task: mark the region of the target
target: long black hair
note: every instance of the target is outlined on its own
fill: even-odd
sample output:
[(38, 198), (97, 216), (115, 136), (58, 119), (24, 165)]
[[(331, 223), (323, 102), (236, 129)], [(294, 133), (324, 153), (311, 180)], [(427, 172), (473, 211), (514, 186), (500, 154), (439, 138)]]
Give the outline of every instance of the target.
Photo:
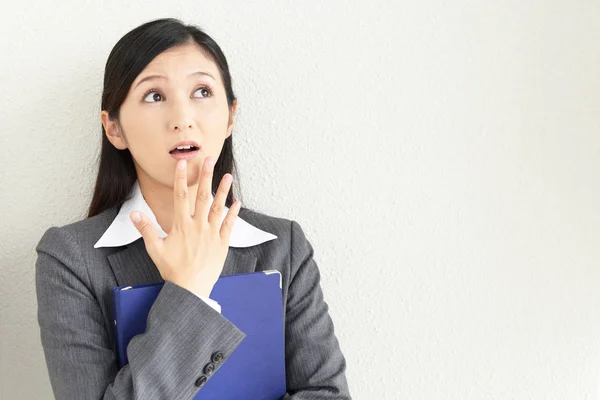
[[(198, 27), (193, 25), (186, 25), (177, 18), (164, 18), (145, 23), (125, 34), (116, 44), (110, 53), (105, 66), (103, 91), (101, 105), (101, 109), (107, 111), (110, 119), (118, 122), (120, 109), (134, 80), (153, 59), (165, 50), (184, 43), (196, 43), (207, 57), (217, 64), (225, 90), (230, 111), (236, 98), (232, 88), (232, 82), (226, 57), (216, 42)], [(99, 168), (92, 199), (88, 211), (88, 218), (116, 206), (121, 206), (128, 196), (137, 176), (131, 153), (128, 149), (120, 150), (113, 146), (108, 139), (102, 125), (102, 142), (99, 157)], [(212, 188), (214, 194), (225, 172), (234, 175), (234, 183), (237, 183), (237, 170), (233, 152), (232, 134), (226, 139), (214, 168)], [(233, 185), (226, 200), (226, 206), (231, 207), (236, 197)]]

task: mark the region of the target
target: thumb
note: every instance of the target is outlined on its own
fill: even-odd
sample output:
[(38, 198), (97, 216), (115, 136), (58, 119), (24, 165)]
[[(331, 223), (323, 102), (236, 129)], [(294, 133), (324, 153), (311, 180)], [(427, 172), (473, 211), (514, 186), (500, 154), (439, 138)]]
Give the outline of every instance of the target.
[(130, 214), (130, 218), (136, 228), (141, 234), (143, 238), (144, 242), (149, 253), (155, 249), (159, 238), (158, 234), (156, 229), (149, 219), (142, 212), (135, 211)]

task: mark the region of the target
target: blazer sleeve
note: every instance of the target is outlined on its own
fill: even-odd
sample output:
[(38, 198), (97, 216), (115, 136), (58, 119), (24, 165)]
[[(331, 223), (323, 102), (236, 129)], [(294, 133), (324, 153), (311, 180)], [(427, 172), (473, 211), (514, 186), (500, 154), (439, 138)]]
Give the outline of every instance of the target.
[(324, 400), (329, 399), (344, 400), (351, 399), (345, 374), (346, 362), (334, 332), (334, 327), (320, 284), (320, 273), (317, 265), (313, 258), (313, 249), (297, 221), (291, 221), (291, 231), (290, 276), (286, 308), (285, 347), (287, 392), (282, 400)]
[(36, 288), (40, 334), (53, 392), (56, 399), (191, 399), (212, 375), (202, 372), (215, 353), (223, 353), (223, 360), (215, 364), (215, 372), (241, 342), (246, 335), (213, 308), (193, 293), (169, 281), (165, 282), (148, 315), (146, 332), (132, 338), (127, 348), (129, 364), (119, 370), (116, 356), (105, 320), (113, 320), (105, 316), (92, 290), (86, 263), (80, 247), (71, 235), (62, 228), (52, 227), (46, 231), (36, 248), (38, 255), (36, 263)]
[(209, 298), (204, 296), (196, 295), (218, 312), (221, 313), (221, 308), (220, 304), (212, 299)]

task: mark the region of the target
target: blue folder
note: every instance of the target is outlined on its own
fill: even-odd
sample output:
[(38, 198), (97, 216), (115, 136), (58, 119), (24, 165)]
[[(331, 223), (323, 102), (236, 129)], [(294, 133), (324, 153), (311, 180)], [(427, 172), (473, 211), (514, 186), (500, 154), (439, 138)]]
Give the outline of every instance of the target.
[[(284, 334), (281, 280), (280, 272), (274, 270), (224, 276), (220, 277), (213, 288), (210, 297), (221, 305), (222, 315), (247, 335), (233, 352), (208, 380), (193, 399), (198, 400), (227, 400), (231, 399), (280, 400), (286, 392)], [(120, 368), (128, 363), (126, 348), (129, 342), (134, 336), (145, 332), (147, 316), (164, 283), (129, 286), (121, 286), (113, 288), (113, 311), (115, 323), (115, 335)]]

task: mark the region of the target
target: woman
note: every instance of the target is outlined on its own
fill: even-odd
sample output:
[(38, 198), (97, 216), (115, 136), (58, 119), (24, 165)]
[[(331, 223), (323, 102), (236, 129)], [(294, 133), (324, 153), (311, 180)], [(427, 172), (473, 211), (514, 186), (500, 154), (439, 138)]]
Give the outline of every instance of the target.
[[(242, 341), (244, 334), (220, 314), (219, 305), (207, 297), (220, 275), (277, 269), (282, 273), (285, 327), (287, 399), (350, 399), (345, 374), (346, 366), (320, 286), (320, 274), (313, 258), (313, 249), (296, 221), (264, 215), (240, 206), (231, 188), (235, 166), (232, 136), (237, 101), (233, 93), (228, 64), (219, 46), (205, 32), (174, 19), (161, 19), (143, 24), (122, 37), (111, 52), (106, 65), (102, 103), (102, 145), (99, 170), (87, 219), (61, 227), (50, 227), (37, 245), (36, 284), (41, 337), (54, 395), (60, 399), (192, 399), (213, 373), (205, 367), (212, 362), (218, 368)], [(111, 311), (111, 287), (160, 282), (165, 283), (149, 314), (146, 333), (133, 338), (128, 347), (129, 364), (118, 371)]]

